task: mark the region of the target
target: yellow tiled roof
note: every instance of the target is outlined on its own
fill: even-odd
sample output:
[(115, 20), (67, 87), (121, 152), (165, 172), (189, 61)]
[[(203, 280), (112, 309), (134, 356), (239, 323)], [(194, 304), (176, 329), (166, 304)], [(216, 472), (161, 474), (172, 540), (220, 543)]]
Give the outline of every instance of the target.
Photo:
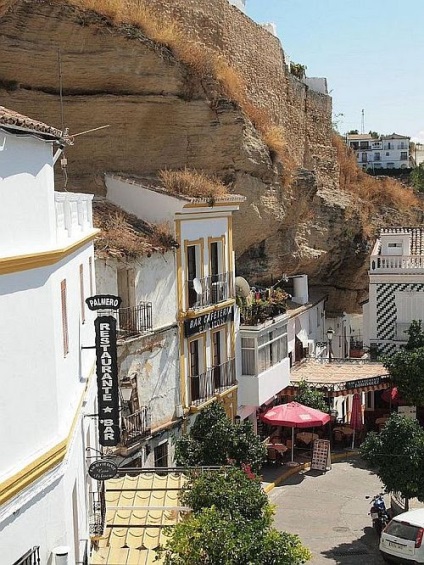
[(182, 473), (171, 473), (161, 476), (151, 472), (131, 476), (126, 476), (106, 481), (105, 488), (106, 512), (106, 533), (98, 542), (98, 549), (92, 554), (91, 565), (149, 565), (154, 563), (157, 565), (161, 561), (155, 561), (157, 547), (166, 543), (166, 538), (163, 533), (163, 527), (177, 524), (181, 517), (181, 512), (187, 510), (179, 505), (178, 496), (187, 479)]

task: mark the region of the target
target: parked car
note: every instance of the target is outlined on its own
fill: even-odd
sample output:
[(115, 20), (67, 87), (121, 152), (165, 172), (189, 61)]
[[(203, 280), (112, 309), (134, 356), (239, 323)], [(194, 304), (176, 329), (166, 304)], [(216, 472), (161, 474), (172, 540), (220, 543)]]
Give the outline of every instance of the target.
[(381, 535), (379, 549), (384, 559), (387, 563), (418, 564), (424, 564), (424, 542), (423, 538), (424, 530), (424, 509), (417, 509), (400, 514), (393, 518), (385, 528)]

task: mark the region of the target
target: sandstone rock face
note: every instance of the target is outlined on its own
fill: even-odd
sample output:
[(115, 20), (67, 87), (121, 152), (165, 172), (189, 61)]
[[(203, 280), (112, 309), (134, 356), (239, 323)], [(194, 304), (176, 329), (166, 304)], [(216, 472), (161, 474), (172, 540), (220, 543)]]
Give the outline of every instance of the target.
[[(341, 193), (338, 186), (339, 169), (331, 142), (331, 98), (313, 91), (287, 72), (280, 41), (223, 0), (150, 0), (149, 4), (177, 22), (189, 38), (196, 39), (227, 58), (242, 76), (251, 102), (266, 110), (276, 123), (284, 127), (288, 147), (298, 169), (289, 188), (282, 184), (283, 166), (275, 162), (252, 124), (235, 103), (218, 96), (215, 81), (199, 79), (167, 49), (156, 44), (143, 34), (127, 27), (118, 28), (105, 18), (79, 10), (62, 1), (34, 0), (16, 0), (0, 17), (0, 89), (2, 105), (60, 128), (64, 125), (74, 134), (105, 125), (110, 127), (75, 137), (75, 145), (68, 150), (67, 189), (105, 194), (103, 176), (105, 172), (120, 172), (130, 175), (152, 175), (165, 168), (197, 168), (224, 178), (234, 192), (246, 195), (246, 202), (234, 218), (234, 237), (238, 272), (253, 282), (276, 280), (284, 273), (308, 273), (311, 284), (327, 288), (330, 294), (329, 310), (355, 311), (368, 285), (366, 274), (370, 243), (364, 236), (357, 202), (348, 194)], [(393, 217), (375, 217), (375, 227), (394, 221)], [(66, 187), (58, 167), (57, 189)], [(60, 66), (63, 86), (63, 108), (60, 102)], [(412, 217), (398, 223), (412, 223)]]

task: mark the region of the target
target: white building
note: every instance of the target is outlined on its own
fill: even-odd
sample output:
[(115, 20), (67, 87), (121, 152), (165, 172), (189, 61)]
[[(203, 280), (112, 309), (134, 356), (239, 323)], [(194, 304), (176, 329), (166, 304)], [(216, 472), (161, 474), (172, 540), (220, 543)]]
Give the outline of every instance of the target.
[[(99, 293), (116, 295), (122, 297), (122, 305), (117, 313), (118, 331), (118, 366), (121, 389), (121, 443), (111, 453), (125, 458), (124, 465), (150, 467), (169, 466), (173, 459), (172, 444), (168, 435), (181, 425), (181, 413), (176, 411), (180, 405), (179, 350), (177, 311), (176, 254), (177, 243), (171, 238), (161, 242), (155, 227), (124, 211), (106, 200), (96, 199), (93, 206), (96, 225), (102, 230), (96, 241), (96, 282)], [(113, 240), (114, 221), (119, 216), (119, 230)]]
[(358, 165), (365, 169), (370, 169), (374, 171), (380, 169), (404, 169), (410, 167), (409, 141), (410, 137), (399, 135), (395, 133), (385, 136), (373, 137), (369, 134), (346, 134), (346, 144), (355, 151), (357, 157)]
[(91, 195), (54, 193), (53, 152), (66, 142), (57, 129), (0, 107), (0, 288), (1, 336), (0, 370), (3, 376), (0, 397), (0, 562), (6, 564), (18, 562), (27, 554), (27, 563), (54, 563), (54, 550), (62, 545), (70, 563), (86, 563), (89, 547), (89, 499), (92, 486), (86, 475), (86, 448), (97, 448), (95, 431), (91, 429), (92, 419), (84, 416), (95, 412), (94, 352), (81, 348), (94, 344), (93, 314), (87, 309), (83, 299), (94, 292), (94, 272), (93, 241), (96, 231), (92, 228)]
[(257, 426), (257, 412), (259, 408), (272, 402), (291, 382), (291, 367), (306, 357), (325, 354), (327, 345), (325, 334), (325, 303), (326, 295), (322, 294), (309, 297), (308, 282), (306, 274), (290, 278), (293, 284), (292, 299), (287, 301), (285, 310), (282, 314), (275, 313), (266, 320), (256, 323), (249, 314), (251, 306), (241, 306), (241, 321), (239, 333), (237, 361), (241, 364), (239, 383), (239, 402), (238, 413), (242, 419), (249, 418), (256, 430)]
[[(162, 402), (161, 421), (157, 420), (166, 461), (170, 463), (173, 459), (165, 429), (177, 426), (186, 426), (191, 417), (214, 399), (222, 402), (229, 417), (234, 418), (237, 412), (237, 381), (235, 369), (234, 284), (234, 255), (232, 245), (232, 215), (244, 200), (242, 196), (230, 194), (215, 198), (212, 203), (209, 197), (196, 198), (170, 192), (157, 184), (139, 179), (128, 179), (109, 174), (106, 178), (107, 198), (126, 211), (152, 224), (167, 224), (175, 241), (174, 249), (162, 257), (156, 257), (156, 268), (152, 267), (153, 257), (144, 260), (134, 278), (136, 284), (140, 281), (135, 296), (152, 303), (153, 321), (153, 333), (169, 327), (169, 341), (157, 344), (163, 358), (161, 370), (170, 379), (167, 383), (159, 377), (157, 369), (139, 356), (131, 354), (131, 359), (122, 362), (121, 367), (128, 369), (129, 377), (134, 367), (138, 367), (138, 396), (145, 402), (153, 402), (146, 396), (146, 382), (150, 377), (153, 384), (147, 390), (159, 398), (152, 413), (152, 429)], [(157, 457), (150, 461), (157, 466)], [(178, 377), (178, 389), (174, 386)], [(139, 375), (145, 375), (144, 382)]]
[(413, 320), (424, 320), (424, 230), (420, 227), (415, 228), (388, 228), (382, 229), (371, 254), (369, 276), (369, 301), (363, 306), (364, 316), (364, 341), (367, 346), (381, 354), (389, 354), (394, 352), (408, 341), (408, 335), (406, 331)]
[(240, 10), (245, 13), (246, 7), (246, 0), (228, 0), (230, 4), (235, 6)]

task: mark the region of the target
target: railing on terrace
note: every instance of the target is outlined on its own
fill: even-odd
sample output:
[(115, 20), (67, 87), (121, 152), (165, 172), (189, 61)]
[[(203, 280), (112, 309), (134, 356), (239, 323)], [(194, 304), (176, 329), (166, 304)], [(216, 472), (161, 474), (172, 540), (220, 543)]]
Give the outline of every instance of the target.
[(68, 238), (74, 237), (80, 233), (84, 232), (93, 228), (92, 217), (92, 203), (93, 195), (89, 194), (68, 193), (62, 192), (55, 192), (54, 194), (56, 217), (56, 228), (58, 241)]
[(371, 257), (370, 272), (403, 272), (408, 271), (424, 270), (424, 256), (419, 255), (407, 256), (382, 256)]
[(151, 412), (149, 407), (145, 406), (134, 413), (127, 416), (122, 416), (122, 437), (121, 442), (124, 446), (129, 447), (145, 437), (150, 435), (151, 431)]
[(198, 405), (203, 403), (236, 384), (235, 369), (235, 359), (233, 358), (222, 364), (208, 369), (205, 373), (195, 376), (190, 376), (190, 399), (192, 405)]
[[(231, 281), (232, 279), (229, 272), (227, 272), (187, 281), (188, 295), (188, 307), (193, 309), (202, 308), (227, 300), (233, 296), (233, 292), (231, 286)], [(194, 287), (196, 283), (197, 288)]]
[(117, 335), (118, 339), (126, 339), (137, 336), (152, 330), (153, 326), (152, 317), (152, 302), (141, 302), (136, 306), (132, 307), (122, 308), (117, 311), (103, 311), (103, 313), (114, 316), (117, 320)]
[(90, 536), (95, 537), (99, 537), (103, 535), (105, 526), (106, 506), (105, 498), (104, 493), (104, 489), (100, 491), (93, 491), (89, 492), (89, 530)]
[(40, 563), (39, 550), (39, 546), (34, 546), (33, 548), (28, 551), (17, 561), (12, 564), (14, 565), (39, 565)]

